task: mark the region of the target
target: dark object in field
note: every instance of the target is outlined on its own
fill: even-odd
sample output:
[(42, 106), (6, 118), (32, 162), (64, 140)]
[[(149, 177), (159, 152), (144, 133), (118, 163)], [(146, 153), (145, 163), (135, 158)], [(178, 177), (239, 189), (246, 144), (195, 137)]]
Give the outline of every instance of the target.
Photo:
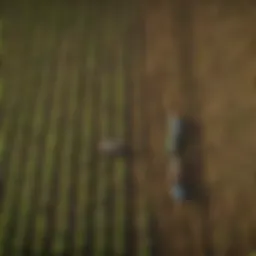
[(177, 157), (183, 157), (189, 145), (193, 139), (194, 135), (194, 124), (192, 124), (191, 120), (183, 116), (174, 115), (170, 115), (169, 117), (168, 115), (168, 123), (166, 145), (167, 150), (168, 154), (173, 155)]
[(168, 117), (168, 122), (167, 147), (167, 151), (169, 156), (170, 162), (168, 173), (171, 177), (171, 194), (174, 199), (179, 201), (190, 200), (196, 200), (202, 198), (203, 194), (202, 177), (202, 171), (203, 167), (202, 160), (202, 137), (201, 130), (200, 126), (197, 121), (188, 117), (182, 116), (177, 116), (173, 115)]
[(119, 157), (123, 156), (127, 156), (131, 154), (131, 150), (129, 146), (122, 140), (118, 139), (105, 139), (101, 141), (100, 141), (98, 145), (98, 152), (104, 155), (108, 156)]
[(169, 194), (177, 201), (181, 201), (185, 200), (186, 196), (186, 190), (181, 181), (182, 174), (181, 163), (182, 159), (181, 158), (181, 145), (183, 134), (183, 120), (179, 116), (173, 115), (172, 116), (168, 116), (168, 131), (166, 142), (166, 146), (170, 159), (170, 165), (168, 169), (168, 175), (170, 178), (170, 184), (171, 182)]

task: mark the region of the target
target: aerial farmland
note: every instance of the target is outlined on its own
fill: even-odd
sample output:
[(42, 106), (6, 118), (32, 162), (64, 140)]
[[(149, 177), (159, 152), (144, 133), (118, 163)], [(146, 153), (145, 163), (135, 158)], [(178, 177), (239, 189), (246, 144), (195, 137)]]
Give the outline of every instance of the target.
[[(0, 224), (0, 256), (65, 256), (122, 256), (185, 256), (232, 255), (247, 256), (256, 249), (256, 211), (255, 202), (256, 98), (255, 94), (256, 40), (255, 36), (256, 6), (248, 1), (233, 3), (214, 1), (205, 2), (198, 0), (193, 4), (189, 0), (175, 1), (113, 1), (97, 3), (90, 1), (30, 1), (5, 4), (0, 23), (1, 34), (0, 43), (0, 119), (0, 196), (1, 201)], [(186, 202), (176, 202), (169, 194), (170, 185), (166, 175), (169, 167), (170, 158), (165, 149), (168, 117), (174, 113), (191, 120), (189, 147), (183, 164), (189, 186), (197, 188), (199, 197), (191, 196)], [(118, 154), (109, 154), (102, 145), (114, 146), (115, 141), (121, 141), (125, 149), (116, 150)]]

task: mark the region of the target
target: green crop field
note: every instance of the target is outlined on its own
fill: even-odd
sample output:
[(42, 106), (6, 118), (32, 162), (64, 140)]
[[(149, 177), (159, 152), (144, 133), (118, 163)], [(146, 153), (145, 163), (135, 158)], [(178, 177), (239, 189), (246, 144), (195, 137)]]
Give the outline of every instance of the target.
[[(129, 255), (147, 256), (152, 254), (150, 247), (150, 224), (146, 196), (141, 194), (138, 199), (132, 191), (133, 172), (127, 159), (110, 159), (97, 153), (96, 147), (99, 140), (105, 137), (118, 137), (126, 139), (132, 129), (129, 115), (131, 101), (127, 93), (132, 85), (128, 83), (125, 63), (132, 53), (127, 52), (126, 34), (134, 12), (123, 4), (102, 6), (77, 3), (72, 4), (55, 2), (51, 4), (45, 3), (17, 6), (6, 15), (6, 34), (0, 50), (6, 52), (7, 71), (4, 78), (0, 83), (0, 94), (3, 111), (0, 142), (1, 152), (1, 174), (3, 178), (3, 190), (0, 225), (0, 256), (9, 255)], [(7, 89), (2, 93), (3, 86)]]

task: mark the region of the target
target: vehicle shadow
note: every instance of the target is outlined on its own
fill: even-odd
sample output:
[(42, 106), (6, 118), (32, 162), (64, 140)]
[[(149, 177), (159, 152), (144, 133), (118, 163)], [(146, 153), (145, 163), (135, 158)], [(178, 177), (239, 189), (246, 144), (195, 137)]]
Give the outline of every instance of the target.
[(184, 116), (182, 120), (181, 126), (182, 134), (180, 141), (179, 152), (181, 164), (181, 171), (180, 182), (181, 186), (185, 189), (186, 193), (186, 199), (201, 202), (205, 201), (205, 197), (206, 195), (204, 187), (203, 176), (203, 152), (202, 129), (200, 123), (196, 120), (190, 117)]

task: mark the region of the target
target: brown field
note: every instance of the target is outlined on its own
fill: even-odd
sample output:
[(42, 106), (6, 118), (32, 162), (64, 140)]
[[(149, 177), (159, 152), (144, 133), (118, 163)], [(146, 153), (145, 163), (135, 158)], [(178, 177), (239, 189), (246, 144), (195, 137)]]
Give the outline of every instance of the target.
[[(162, 1), (145, 5), (146, 39), (145, 67), (143, 82), (144, 96), (146, 100), (150, 142), (153, 156), (150, 163), (152, 173), (151, 192), (159, 225), (163, 235), (162, 240), (170, 250), (165, 255), (210, 255), (243, 255), (247, 255), (252, 248), (256, 246), (255, 236), (256, 232), (256, 209), (254, 201), (255, 189), (255, 158), (256, 102), (255, 87), (256, 49), (255, 38), (256, 6), (248, 1), (237, 3), (239, 1), (193, 1), (183, 1), (171, 1)], [(162, 147), (165, 133), (164, 118), (169, 111), (176, 111), (192, 118), (200, 129), (197, 133), (197, 141), (192, 145), (193, 159), (188, 156), (188, 161), (191, 168), (193, 182), (200, 182), (205, 190), (206, 200), (198, 206), (194, 201), (181, 206), (177, 206), (167, 198), (166, 189), (163, 185), (166, 177), (166, 158)]]

